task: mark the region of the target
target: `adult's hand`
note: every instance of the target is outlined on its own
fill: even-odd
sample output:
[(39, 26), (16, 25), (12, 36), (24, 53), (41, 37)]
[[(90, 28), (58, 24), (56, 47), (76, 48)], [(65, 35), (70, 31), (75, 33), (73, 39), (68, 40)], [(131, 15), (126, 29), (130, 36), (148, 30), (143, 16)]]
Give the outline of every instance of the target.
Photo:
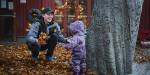
[(42, 44), (46, 44), (46, 40), (41, 39), (37, 39), (37, 42), (42, 45)]

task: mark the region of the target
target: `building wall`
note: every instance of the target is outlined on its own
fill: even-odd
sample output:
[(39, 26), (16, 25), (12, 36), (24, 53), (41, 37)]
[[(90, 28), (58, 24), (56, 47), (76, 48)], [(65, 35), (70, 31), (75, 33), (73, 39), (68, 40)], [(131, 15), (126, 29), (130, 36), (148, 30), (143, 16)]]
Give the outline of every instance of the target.
[(24, 36), (26, 33), (26, 29), (28, 25), (28, 20), (27, 15), (28, 17), (28, 11), (32, 8), (37, 8), (41, 9), (42, 5), (42, 0), (27, 0), (26, 3), (20, 3), (20, 0), (15, 0), (14, 4), (15, 3), (16, 20), (16, 36)]
[(139, 40), (140, 42), (145, 41), (147, 41), (148, 40), (149, 42), (150, 38), (149, 40), (150, 37), (150, 7), (149, 9), (150, 5), (150, 0), (144, 0), (142, 10), (141, 18), (140, 19), (140, 23), (139, 36)]

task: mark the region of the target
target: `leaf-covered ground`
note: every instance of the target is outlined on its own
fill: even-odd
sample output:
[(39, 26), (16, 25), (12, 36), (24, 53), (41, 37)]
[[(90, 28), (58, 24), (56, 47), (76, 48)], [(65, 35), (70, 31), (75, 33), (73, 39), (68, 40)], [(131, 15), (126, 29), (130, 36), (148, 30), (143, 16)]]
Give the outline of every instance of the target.
[(140, 64), (146, 62), (150, 62), (150, 48), (144, 48), (143, 46), (143, 48), (139, 46), (137, 46), (135, 50), (134, 60), (135, 62)]
[[(39, 62), (36, 64), (32, 63), (31, 58), (31, 54), (26, 45), (24, 44), (12, 44), (14, 45), (10, 44), (11, 45), (5, 44), (7, 45), (0, 45), (0, 75), (72, 75), (71, 69), (69, 63), (71, 56), (71, 52), (68, 50), (63, 49), (65, 48), (59, 47), (57, 46), (55, 49), (54, 55), (58, 58), (54, 61), (50, 62), (45, 61), (45, 55), (46, 51), (41, 51), (39, 55)], [(95, 75), (90, 71), (88, 70), (86, 75)]]

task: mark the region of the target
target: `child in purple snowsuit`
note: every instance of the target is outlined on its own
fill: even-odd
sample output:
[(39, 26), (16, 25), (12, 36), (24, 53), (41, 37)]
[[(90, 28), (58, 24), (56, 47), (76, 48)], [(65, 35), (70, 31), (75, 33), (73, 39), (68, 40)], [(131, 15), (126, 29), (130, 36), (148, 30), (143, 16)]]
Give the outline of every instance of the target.
[(73, 71), (73, 75), (83, 75), (85, 73), (86, 69), (86, 60), (85, 62), (86, 56), (85, 41), (85, 29), (84, 25), (82, 21), (76, 21), (72, 23), (71, 23), (69, 27), (70, 30), (72, 34), (72, 37), (68, 39), (69, 43), (68, 44), (64, 44), (64, 47), (72, 50), (72, 55), (71, 66)]

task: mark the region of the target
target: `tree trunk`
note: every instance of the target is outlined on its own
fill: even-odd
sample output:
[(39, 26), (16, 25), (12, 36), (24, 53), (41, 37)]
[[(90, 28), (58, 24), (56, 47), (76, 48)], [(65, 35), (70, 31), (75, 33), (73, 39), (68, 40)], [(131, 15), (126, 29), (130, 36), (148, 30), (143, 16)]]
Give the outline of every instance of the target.
[(132, 63), (134, 51), (135, 45), (136, 47), (136, 42), (138, 30), (140, 13), (141, 13), (141, 8), (143, 1), (144, 0), (94, 0), (93, 13), (92, 23), (87, 32), (87, 56), (87, 62), (90, 67), (92, 67), (93, 70), (96, 71), (97, 75), (124, 75), (131, 74), (132, 72)]

